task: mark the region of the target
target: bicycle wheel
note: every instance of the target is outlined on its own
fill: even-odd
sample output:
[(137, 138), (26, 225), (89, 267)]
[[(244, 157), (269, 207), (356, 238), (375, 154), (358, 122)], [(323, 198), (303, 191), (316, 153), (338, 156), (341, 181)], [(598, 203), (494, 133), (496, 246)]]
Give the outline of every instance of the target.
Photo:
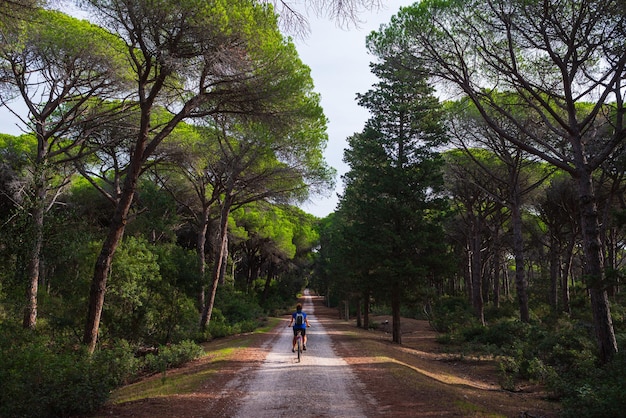
[(297, 343), (297, 357), (299, 363), (301, 361), (302, 345), (302, 337), (300, 336), (298, 336)]

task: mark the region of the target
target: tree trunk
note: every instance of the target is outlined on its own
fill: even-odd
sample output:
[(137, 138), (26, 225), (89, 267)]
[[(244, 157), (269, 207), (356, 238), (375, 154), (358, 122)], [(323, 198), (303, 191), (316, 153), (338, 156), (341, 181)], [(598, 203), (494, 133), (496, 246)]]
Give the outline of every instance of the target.
[(369, 330), (369, 319), (370, 301), (370, 297), (369, 292), (364, 292), (364, 296), (363, 319), (363, 328), (367, 330), (368, 328)]
[(528, 287), (525, 272), (523, 248), (522, 221), (520, 207), (519, 196), (514, 196), (514, 201), (511, 208), (512, 212), (513, 236), (513, 241), (516, 270), (515, 278), (518, 302), (520, 313), (520, 320), (526, 323), (530, 322), (530, 318), (528, 302), (527, 287)]
[(573, 234), (567, 246), (564, 265), (561, 274), (561, 292), (562, 310), (567, 313), (571, 313), (571, 306), (569, 288), (569, 278), (571, 274), (571, 268), (573, 260), (573, 252), (576, 240)]
[(261, 305), (264, 305), (268, 298), (271, 285), (271, 282), (274, 277), (274, 270), (275, 266), (273, 262), (269, 261), (268, 264), (266, 280), (265, 282), (261, 300)]
[(46, 190), (45, 185), (45, 175), (42, 169), (36, 184), (34, 208), (31, 213), (33, 220), (34, 229), (33, 234), (34, 235), (28, 267), (28, 273), (29, 285), (26, 292), (26, 306), (24, 310), (23, 325), (24, 328), (34, 329), (36, 325), (38, 304), (38, 291), (40, 275), (40, 267), (41, 253), (43, 244), (44, 210)]
[(31, 251), (28, 263), (28, 277), (29, 283), (26, 293), (26, 305), (24, 310), (23, 325), (24, 328), (34, 329), (36, 325), (38, 304), (38, 291), (40, 275), (40, 266), (41, 252), (43, 244), (43, 238), (45, 203), (47, 184), (46, 167), (48, 160), (48, 150), (49, 144), (45, 139), (45, 135), (43, 131), (43, 124), (38, 124), (37, 129), (38, 144), (35, 164), (34, 181), (34, 187), (33, 208), (31, 211), (33, 226), (33, 233), (34, 237), (32, 243)]
[(363, 327), (362, 318), (362, 312), (361, 308), (362, 308), (361, 298), (357, 296), (356, 301), (356, 325), (359, 329)]
[(502, 263), (501, 254), (499, 250), (494, 253), (493, 272), (493, 301), (495, 309), (500, 307), (500, 273), (502, 269)]
[(222, 285), (226, 284), (225, 283), (225, 279), (227, 267), (228, 257), (229, 253), (228, 234), (226, 234), (226, 240), (224, 244), (224, 249), (221, 260), (220, 261), (222, 265), (222, 267), (220, 270), (219, 284)]
[(398, 344), (402, 344), (401, 329), (401, 320), (400, 309), (401, 305), (400, 298), (400, 290), (397, 284), (393, 284), (391, 299), (392, 317), (392, 341)]
[[(471, 239), (471, 253), (470, 257), (471, 261), (471, 269), (470, 267), (472, 284), (472, 304), (476, 315), (481, 324), (485, 325), (484, 312), (484, 302), (482, 290), (482, 279), (481, 268), (482, 264), (481, 247), (481, 240), (480, 233), (475, 231)], [(481, 228), (475, 228), (478, 230)]]
[(550, 265), (549, 269), (550, 281), (550, 287), (549, 304), (555, 313), (558, 309), (558, 288), (559, 284), (560, 262), (561, 244), (555, 239), (554, 234), (550, 233), (549, 255)]
[(590, 290), (593, 319), (594, 326), (601, 362), (606, 363), (611, 360), (618, 350), (616, 339), (612, 322), (608, 297), (604, 284), (603, 257), (600, 236), (599, 222), (593, 187), (591, 171), (580, 171), (579, 186), (582, 230), (585, 259), (584, 273), (587, 285)]
[(205, 290), (206, 260), (206, 239), (209, 223), (209, 207), (204, 207), (203, 209), (200, 227), (197, 233), (196, 242), (196, 253), (198, 269), (198, 275), (202, 284), (198, 292), (198, 312), (202, 314), (205, 304)]
[(200, 324), (201, 330), (204, 331), (210, 322), (214, 306), (215, 298), (221, 274), (223, 268), (222, 263), (223, 257), (227, 243), (228, 225), (228, 217), (229, 215), (231, 202), (229, 197), (226, 197), (223, 204), (221, 212), (219, 231), (220, 231), (218, 246), (215, 253), (215, 265), (213, 271), (213, 275), (209, 300), (205, 305)]
[(96, 262), (93, 279), (92, 280), (88, 304), (88, 311), (83, 338), (83, 342), (87, 347), (89, 353), (94, 353), (98, 337), (100, 321), (106, 292), (106, 286), (114, 254), (123, 236), (128, 219), (128, 215), (133, 199), (137, 183), (141, 171), (142, 159), (138, 157), (143, 153), (143, 148), (138, 145), (135, 150), (136, 160), (131, 161), (120, 199), (116, 206), (109, 231)]

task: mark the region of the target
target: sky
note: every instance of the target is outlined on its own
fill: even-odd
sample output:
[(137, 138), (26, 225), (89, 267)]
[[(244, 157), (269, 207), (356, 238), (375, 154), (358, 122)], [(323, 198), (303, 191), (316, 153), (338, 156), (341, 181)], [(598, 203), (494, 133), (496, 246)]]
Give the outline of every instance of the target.
[(334, 211), (338, 202), (337, 194), (344, 188), (340, 177), (349, 169), (343, 162), (343, 151), (347, 144), (346, 139), (355, 133), (361, 132), (369, 115), (367, 110), (356, 103), (356, 93), (366, 93), (378, 80), (371, 74), (369, 64), (375, 58), (366, 51), (365, 39), (368, 34), (379, 29), (381, 24), (385, 24), (399, 11), (400, 7), (413, 4), (414, 0), (385, 0), (385, 8), (360, 14), (361, 22), (357, 28), (342, 29), (327, 18), (309, 18), (311, 32), (305, 39), (294, 39), (301, 61), (311, 68), (311, 73), (315, 86), (315, 91), (321, 95), (321, 104), (329, 121), (327, 131), (329, 139), (325, 153), (325, 158), (328, 164), (337, 170), (336, 188), (328, 197), (320, 196), (312, 196), (309, 202), (301, 206), (303, 210), (319, 217), (324, 217)]
[[(328, 165), (337, 170), (336, 187), (325, 196), (312, 196), (301, 208), (305, 211), (319, 217), (324, 217), (333, 212), (338, 202), (337, 194), (342, 192), (341, 175), (347, 171), (347, 167), (343, 162), (343, 151), (347, 144), (346, 138), (362, 130), (369, 115), (366, 109), (357, 105), (356, 94), (368, 91), (377, 80), (371, 73), (369, 65), (373, 58), (366, 50), (365, 39), (370, 32), (379, 29), (381, 24), (389, 23), (391, 17), (399, 11), (400, 7), (412, 4), (414, 0), (385, 0), (384, 8), (360, 13), (359, 27), (342, 28), (328, 18), (309, 16), (310, 32), (306, 37), (293, 39), (301, 60), (310, 68), (316, 91), (321, 97), (321, 104), (328, 120), (327, 131), (329, 139), (324, 155)], [(16, 124), (16, 120), (9, 115), (5, 109), (0, 109), (0, 132), (15, 135), (22, 134)]]

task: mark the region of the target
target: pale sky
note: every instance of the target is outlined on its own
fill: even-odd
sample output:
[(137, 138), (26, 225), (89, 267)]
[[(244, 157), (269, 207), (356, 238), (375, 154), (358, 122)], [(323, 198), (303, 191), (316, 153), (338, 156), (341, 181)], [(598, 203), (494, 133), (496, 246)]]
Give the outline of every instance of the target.
[[(373, 58), (366, 51), (365, 38), (371, 31), (379, 29), (381, 24), (388, 23), (392, 15), (396, 14), (401, 6), (413, 4), (414, 0), (386, 0), (384, 9), (361, 13), (359, 27), (341, 28), (327, 18), (309, 17), (311, 32), (305, 39), (294, 39), (301, 60), (310, 67), (315, 86), (315, 91), (321, 95), (321, 103), (328, 120), (328, 133), (329, 139), (325, 154), (327, 164), (337, 169), (336, 189), (330, 193), (330, 197), (312, 197), (310, 202), (302, 206), (303, 210), (319, 217), (324, 217), (334, 211), (338, 202), (337, 193), (341, 193), (342, 187), (341, 175), (346, 172), (347, 167), (342, 160), (347, 137), (361, 131), (369, 115), (367, 111), (356, 104), (356, 94), (366, 92), (377, 81), (368, 68)], [(22, 133), (16, 125), (16, 120), (9, 115), (6, 109), (0, 109), (0, 133), (18, 135)]]
[(323, 18), (310, 18), (311, 32), (306, 39), (298, 39), (294, 41), (302, 61), (311, 68), (311, 73), (315, 86), (315, 91), (321, 95), (321, 103), (328, 120), (328, 133), (329, 139), (325, 155), (327, 163), (337, 170), (336, 189), (329, 198), (313, 197), (310, 202), (302, 206), (303, 210), (319, 217), (324, 217), (334, 211), (338, 202), (337, 193), (341, 193), (343, 184), (340, 176), (347, 171), (347, 167), (343, 162), (343, 151), (347, 144), (346, 138), (362, 130), (366, 121), (369, 117), (367, 110), (359, 106), (356, 101), (356, 94), (368, 91), (377, 80), (371, 73), (369, 65), (373, 58), (367, 51), (365, 45), (365, 38), (371, 32), (379, 29), (381, 24), (385, 24), (399, 11), (400, 7), (413, 4), (414, 0), (386, 0), (386, 8), (361, 14), (361, 22), (358, 28), (341, 29), (333, 22)]

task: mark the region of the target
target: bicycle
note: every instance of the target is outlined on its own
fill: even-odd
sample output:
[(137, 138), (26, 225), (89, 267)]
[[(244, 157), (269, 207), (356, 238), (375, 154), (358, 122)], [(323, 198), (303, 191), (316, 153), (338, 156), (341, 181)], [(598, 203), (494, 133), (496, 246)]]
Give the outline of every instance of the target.
[(299, 329), (296, 332), (296, 343), (295, 347), (297, 354), (297, 359), (300, 363), (303, 350), (303, 340), (302, 331), (303, 330)]

